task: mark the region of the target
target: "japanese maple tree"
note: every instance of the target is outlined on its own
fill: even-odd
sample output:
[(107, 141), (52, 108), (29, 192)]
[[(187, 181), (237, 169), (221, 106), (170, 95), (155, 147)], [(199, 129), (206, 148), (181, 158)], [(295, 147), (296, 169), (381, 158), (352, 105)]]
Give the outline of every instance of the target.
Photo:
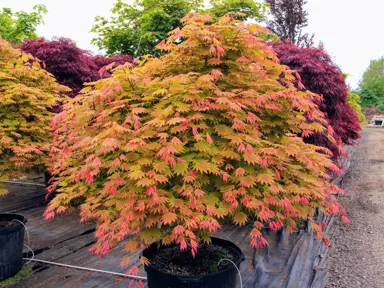
[(56, 38), (51, 41), (42, 38), (38, 39), (31, 39), (26, 41), (18, 47), (26, 53), (30, 53), (35, 57), (41, 60), (46, 70), (54, 75), (59, 83), (68, 86), (73, 90), (67, 95), (71, 97), (76, 96), (83, 87), (84, 83), (96, 81), (103, 77), (107, 77), (111, 75), (105, 71), (100, 75), (99, 70), (113, 63), (117, 65), (121, 65), (127, 62), (133, 62), (133, 57), (126, 55), (118, 55), (107, 57), (100, 55), (95, 56), (90, 52), (79, 48), (73, 40), (66, 38)]
[[(51, 75), (40, 67), (39, 62), (31, 56), (12, 48), (9, 43), (0, 38), (0, 179), (5, 180), (21, 176), (30, 169), (38, 169), (46, 166), (46, 161), (48, 157), (49, 147), (53, 137), (53, 132), (49, 126), (54, 115), (46, 109), (55, 104), (59, 97), (59, 93), (67, 91), (69, 89), (59, 85)], [(8, 190), (1, 188), (0, 195), (5, 194)]]
[[(334, 137), (339, 144), (351, 144), (359, 138), (359, 133), (361, 130), (360, 120), (356, 112), (352, 109), (348, 103), (348, 88), (345, 82), (345, 76), (341, 71), (338, 66), (334, 64), (330, 56), (325, 52), (323, 48), (312, 47), (306, 48), (300, 48), (291, 42), (279, 42), (272, 44), (282, 64), (289, 66), (292, 69), (297, 71), (304, 88), (320, 95), (324, 98), (317, 103), (325, 114), (326, 119), (335, 131)], [(327, 147), (331, 150), (337, 159), (342, 153), (339, 145), (335, 145), (335, 142), (328, 139), (328, 135), (323, 133), (316, 133), (306, 138), (307, 142)]]
[[(184, 27), (173, 30), (167, 40), (161, 42), (158, 47), (167, 53), (159, 58), (145, 57), (137, 67), (126, 64), (116, 69), (112, 77), (96, 82), (80, 95), (68, 102), (52, 122), (55, 133), (52, 151), (52, 173), (56, 176), (49, 190), (57, 189), (57, 195), (51, 202), (45, 213), (47, 219), (75, 209), (72, 204), (80, 205), (82, 221), (97, 219), (97, 242), (92, 252), (102, 255), (130, 234), (130, 240), (126, 246), (127, 251), (139, 249), (140, 245), (159, 240), (166, 244), (177, 242), (182, 250), (189, 249), (195, 255), (200, 241), (209, 241), (209, 236), (221, 228), (221, 220), (228, 218), (240, 226), (252, 220), (253, 229), (250, 233), (250, 244), (255, 248), (267, 244), (260, 231), (267, 225), (275, 231), (284, 227), (289, 231), (295, 231), (297, 219), (310, 220), (317, 209), (326, 214), (342, 214), (345, 221), (344, 211), (331, 192), (341, 191), (329, 183), (328, 169), (339, 171), (329, 157), (330, 152), (325, 148), (305, 143), (299, 134), (306, 136), (321, 132), (334, 141), (326, 119), (315, 103), (320, 101), (320, 95), (297, 90), (292, 82), (295, 77), (286, 66), (280, 65), (275, 53), (264, 41), (253, 35), (267, 31), (255, 24), (247, 25), (237, 20), (235, 14), (228, 14), (212, 24), (210, 16), (192, 14), (183, 18)], [(310, 223), (319, 238), (323, 237), (321, 225), (315, 222)]]

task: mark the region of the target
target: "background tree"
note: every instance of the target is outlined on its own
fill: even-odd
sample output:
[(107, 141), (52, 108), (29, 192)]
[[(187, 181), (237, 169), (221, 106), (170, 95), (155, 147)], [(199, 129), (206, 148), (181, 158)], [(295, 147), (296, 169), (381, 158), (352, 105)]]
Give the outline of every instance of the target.
[(380, 100), (371, 90), (364, 88), (363, 89), (357, 92), (357, 94), (359, 94), (361, 100), (361, 104), (363, 108), (365, 108), (376, 107), (380, 102)]
[[(21, 176), (31, 169), (43, 169), (47, 166), (49, 148), (53, 135), (50, 125), (54, 114), (47, 110), (50, 106), (54, 105), (59, 98), (60, 93), (69, 89), (59, 85), (51, 74), (41, 68), (38, 60), (29, 55), (24, 54), (18, 50), (12, 48), (8, 42), (0, 38), (0, 151), (0, 180), (4, 180)], [(6, 189), (0, 189), (0, 195), (6, 193)]]
[(374, 60), (371, 61), (369, 66), (365, 72), (364, 72), (360, 85), (361, 89), (366, 89), (371, 91), (378, 99), (378, 103), (384, 102), (384, 57), (381, 57), (381, 58)]
[(118, 65), (123, 64), (126, 62), (133, 62), (133, 57), (126, 55), (116, 55), (112, 57), (105, 57), (100, 55), (96, 56), (92, 55), (89, 51), (83, 50), (76, 46), (75, 42), (67, 38), (57, 38), (50, 41), (41, 38), (28, 40), (21, 44), (19, 48), (25, 52), (31, 54), (43, 62), (45, 69), (55, 76), (58, 82), (72, 89), (68, 96), (72, 97), (76, 96), (83, 87), (84, 82), (92, 82), (104, 77), (110, 76), (107, 71), (101, 74), (99, 72), (101, 68), (114, 62)]
[[(272, 43), (282, 64), (284, 64), (297, 71), (301, 80), (305, 87), (303, 88), (323, 96), (323, 101), (317, 103), (325, 114), (329, 123), (334, 128), (334, 135), (338, 143), (350, 144), (359, 138), (359, 133), (361, 129), (360, 121), (355, 111), (347, 103), (348, 88), (345, 82), (345, 76), (336, 64), (334, 64), (330, 56), (325, 52), (323, 48), (310, 47), (306, 48), (301, 48), (289, 41), (285, 42)], [(339, 157), (341, 152), (333, 141), (329, 141), (328, 137), (322, 133), (318, 133), (306, 138), (306, 141), (327, 147), (333, 152), (335, 159)]]
[(101, 49), (105, 50), (108, 55), (118, 53), (138, 56), (148, 54), (159, 55), (160, 50), (156, 49), (156, 45), (162, 40), (167, 38), (169, 31), (181, 26), (180, 19), (186, 14), (194, 10), (198, 10), (202, 13), (207, 14), (211, 14), (216, 19), (224, 15), (229, 12), (241, 12), (245, 14), (244, 18), (251, 19), (257, 21), (263, 20), (268, 6), (255, 0), (212, 0), (209, 6), (203, 7), (204, 0), (136, 0), (134, 4), (130, 5), (118, 0), (112, 9), (113, 15), (110, 20), (103, 17), (96, 17), (96, 22), (91, 31), (98, 35), (91, 41)]
[(268, 5), (259, 1), (255, 0), (211, 0), (208, 8), (200, 10), (203, 13), (207, 13), (211, 15), (216, 19), (223, 16), (229, 12), (240, 12), (246, 15), (243, 17), (237, 17), (241, 20), (251, 20), (259, 22), (265, 19), (268, 9)]
[(20, 11), (13, 13), (11, 9), (7, 8), (3, 8), (0, 14), (0, 35), (3, 39), (7, 40), (13, 44), (18, 44), (22, 43), (25, 39), (32, 38), (37, 38), (36, 29), (39, 25), (43, 23), (43, 16), (48, 12), (46, 6), (42, 5), (37, 5), (33, 7), (33, 12), (29, 13)]
[(199, 8), (202, 2), (198, 0), (194, 1), (186, 0), (137, 0), (131, 5), (118, 0), (115, 4), (112, 10), (113, 16), (108, 20), (103, 17), (96, 17), (96, 22), (91, 31), (98, 34), (91, 42), (96, 45), (101, 49), (105, 50), (108, 55), (118, 53), (130, 55), (159, 54), (159, 51), (155, 47), (161, 40), (167, 38), (167, 33), (177, 27), (181, 26), (180, 19), (191, 10)]
[(279, 36), (281, 40), (288, 40), (300, 46), (305, 46), (307, 47), (313, 45), (313, 40), (314, 36), (303, 32), (303, 29), (308, 26), (308, 12), (304, 9), (304, 5), (308, 2), (304, 0), (265, 0), (270, 6), (270, 10), (274, 20), (267, 21), (267, 27)]

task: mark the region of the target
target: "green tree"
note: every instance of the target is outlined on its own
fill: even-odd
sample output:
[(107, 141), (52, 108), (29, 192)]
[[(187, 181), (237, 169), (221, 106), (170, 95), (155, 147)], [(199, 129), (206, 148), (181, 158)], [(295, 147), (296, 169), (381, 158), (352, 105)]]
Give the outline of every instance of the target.
[(364, 108), (374, 107), (379, 103), (379, 99), (371, 90), (363, 88), (358, 94), (359, 94), (361, 101), (361, 106)]
[(361, 81), (360, 86), (362, 89), (367, 89), (369, 90), (378, 97), (379, 101), (384, 99), (384, 57), (374, 60), (372, 60), (368, 68), (363, 75), (363, 77)]
[(109, 19), (100, 16), (96, 17), (94, 26), (91, 31), (98, 35), (91, 42), (98, 46), (100, 50), (105, 50), (108, 55), (119, 53), (138, 56), (147, 54), (160, 55), (160, 50), (156, 49), (156, 45), (168, 37), (168, 32), (176, 28), (181, 26), (180, 20), (189, 12), (197, 10), (204, 14), (211, 14), (214, 18), (218, 18), (229, 12), (241, 12), (245, 14), (245, 18), (259, 21), (263, 19), (268, 6), (260, 3), (254, 0), (211, 0), (209, 7), (203, 7), (204, 0), (136, 0), (132, 5), (122, 2), (122, 0), (117, 0), (112, 10), (113, 16)]
[(43, 19), (44, 15), (48, 12), (46, 6), (41, 4), (33, 6), (33, 12), (29, 13), (20, 11), (14, 13), (10, 8), (3, 8), (0, 13), (0, 35), (3, 39), (7, 40), (13, 44), (18, 44), (22, 43), (25, 39), (32, 38), (37, 38), (36, 29), (39, 25), (43, 23)]
[(95, 20), (96, 22), (91, 31), (97, 34), (97, 37), (92, 40), (92, 43), (96, 45), (101, 49), (105, 50), (108, 55), (119, 53), (133, 55), (156, 54), (155, 46), (163, 39), (167, 38), (167, 33), (180, 25), (180, 19), (191, 10), (199, 8), (203, 0), (187, 1), (189, 0), (136, 0), (133, 5), (126, 4), (121, 0), (117, 0), (112, 10), (113, 15), (110, 20), (103, 17), (97, 16)]
[(264, 3), (259, 2), (254, 0), (211, 0), (209, 8), (201, 12), (207, 12), (216, 18), (222, 17), (229, 12), (240, 12), (245, 14), (244, 18), (239, 16), (240, 20), (253, 20), (259, 22), (265, 19), (266, 14), (268, 10), (269, 5)]

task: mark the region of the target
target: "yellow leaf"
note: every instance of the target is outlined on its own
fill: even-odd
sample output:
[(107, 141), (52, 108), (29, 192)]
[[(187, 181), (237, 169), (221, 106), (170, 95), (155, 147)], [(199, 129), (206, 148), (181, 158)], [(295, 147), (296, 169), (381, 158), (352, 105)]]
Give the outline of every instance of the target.
[(234, 216), (233, 218), (233, 222), (237, 225), (243, 225), (247, 222), (248, 218), (246, 214), (243, 212), (237, 212)]

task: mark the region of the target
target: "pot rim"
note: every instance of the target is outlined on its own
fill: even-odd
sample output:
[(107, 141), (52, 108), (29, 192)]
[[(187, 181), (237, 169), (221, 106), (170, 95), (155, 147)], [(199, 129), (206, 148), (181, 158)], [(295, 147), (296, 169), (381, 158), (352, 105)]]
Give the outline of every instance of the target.
[[(0, 221), (7, 221), (18, 220), (22, 222), (24, 224), (26, 224), (28, 220), (27, 219), (24, 215), (15, 213), (0, 213)], [(17, 225), (5, 228), (0, 228), (0, 235), (8, 234), (13, 232), (24, 228), (24, 227), (19, 221)], [(3, 220), (4, 216), (7, 218), (9, 218)], [(11, 218), (11, 220), (8, 219)]]
[[(230, 270), (236, 268), (232, 265), (230, 266), (226, 269), (213, 273), (201, 275), (191, 275), (187, 276), (179, 275), (161, 271), (149, 265), (150, 266), (144, 266), (145, 270), (145, 271), (152, 270), (163, 275), (176, 277), (186, 279), (192, 279), (199, 280), (204, 278), (205, 277), (218, 276), (228, 272)], [(234, 243), (231, 241), (220, 238), (215, 237), (211, 237), (212, 240), (224, 243), (229, 243), (229, 247), (230, 246), (235, 250), (239, 252), (239, 258), (235, 261), (233, 261), (236, 265), (237, 268), (240, 269), (240, 264), (245, 260), (245, 256), (243, 251)], [(155, 242), (150, 245), (140, 253), (140, 257), (145, 255), (143, 255), (146, 250), (160, 242), (161, 241), (156, 241), (158, 242)], [(216, 245), (220, 246), (222, 245), (218, 244)]]

